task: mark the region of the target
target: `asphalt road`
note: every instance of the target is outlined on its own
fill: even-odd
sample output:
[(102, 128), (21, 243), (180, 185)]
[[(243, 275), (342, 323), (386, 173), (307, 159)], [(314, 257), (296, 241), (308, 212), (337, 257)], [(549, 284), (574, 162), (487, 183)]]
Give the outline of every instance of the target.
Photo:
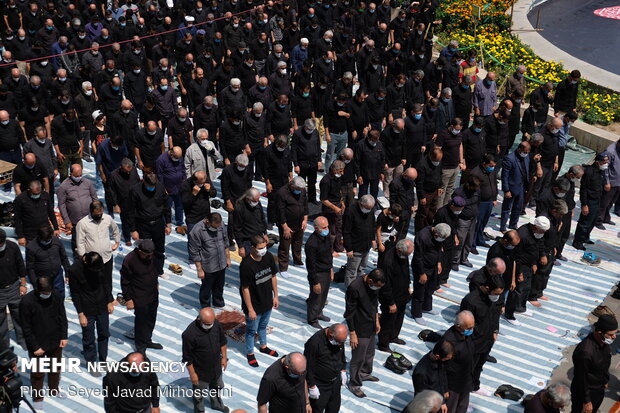
[[(543, 29), (540, 34), (557, 47), (577, 58), (608, 71), (620, 75), (620, 24), (620, 20), (600, 17), (594, 14), (595, 10), (607, 7), (620, 6), (620, 0), (549, 0), (531, 12), (528, 17), (534, 27), (536, 23), (538, 10), (540, 13), (539, 28)], [(572, 70), (568, 66), (566, 70)]]

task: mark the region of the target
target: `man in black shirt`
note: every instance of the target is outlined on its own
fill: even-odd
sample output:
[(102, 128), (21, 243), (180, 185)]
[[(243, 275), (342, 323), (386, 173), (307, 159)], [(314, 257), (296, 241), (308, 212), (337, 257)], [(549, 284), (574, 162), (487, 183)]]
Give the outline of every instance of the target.
[(452, 270), (458, 271), (458, 265), (453, 264), (454, 258), (458, 251), (458, 246), (460, 242), (457, 231), (459, 219), (466, 205), (466, 200), (460, 196), (455, 196), (448, 204), (440, 208), (434, 216), (433, 225), (437, 225), (441, 223), (445, 223), (449, 225), (451, 230), (450, 236), (443, 242), (442, 246), (441, 265), (442, 269), (438, 273), (438, 283), (436, 287), (440, 289), (440, 285), (447, 288), (451, 287), (448, 281), (449, 275)]
[(454, 357), (455, 349), (454, 345), (449, 341), (441, 340), (435, 344), (432, 350), (422, 357), (413, 370), (412, 378), (415, 396), (425, 390), (433, 390), (444, 396), (444, 406), (445, 404), (445, 397), (448, 393), (448, 380), (446, 366)]
[(406, 342), (398, 337), (402, 327), (406, 306), (410, 298), (409, 284), (410, 282), (410, 274), (409, 257), (413, 253), (414, 247), (414, 243), (410, 240), (403, 240), (397, 242), (395, 246), (386, 252), (380, 265), (386, 276), (386, 282), (380, 293), (379, 298), (381, 305), (381, 314), (380, 319), (381, 331), (379, 332), (378, 349), (381, 351), (390, 351), (389, 344), (394, 343), (402, 345)]
[(350, 343), (352, 351), (352, 355), (349, 366), (350, 370), (348, 388), (356, 396), (360, 398), (367, 397), (361, 389), (363, 381), (379, 381), (378, 377), (372, 376), (373, 363), (375, 352), (375, 335), (380, 332), (379, 316), (377, 312), (378, 298), (378, 292), (385, 284), (385, 275), (382, 269), (375, 269), (362, 277), (358, 277), (348, 286), (345, 297), (346, 305), (344, 316), (350, 332)]
[(605, 153), (601, 153), (596, 156), (594, 163), (583, 167), (584, 171), (580, 187), (580, 195), (581, 211), (575, 232), (572, 246), (583, 251), (587, 248), (583, 245), (593, 243), (590, 239), (590, 234), (594, 226), (599, 214), (600, 202), (603, 190), (603, 185), (608, 183), (604, 176), (606, 168), (608, 168), (609, 158)]
[(14, 202), (14, 217), (15, 231), (18, 239), (19, 245), (25, 246), (27, 242), (32, 241), (37, 235), (38, 230), (43, 226), (47, 226), (51, 222), (55, 232), (55, 236), (59, 234), (58, 225), (54, 210), (54, 203), (47, 192), (42, 191), (42, 186), (38, 179), (30, 182), (28, 190), (17, 196)]
[(53, 119), (51, 126), (51, 131), (52, 139), (58, 159), (58, 167), (60, 175), (60, 182), (64, 181), (68, 175), (68, 170), (71, 165), (76, 164), (82, 165), (83, 137), (81, 133), (74, 108), (64, 112)]
[(155, 246), (155, 253), (154, 260), (155, 266), (160, 276), (164, 274), (163, 269), (165, 257), (165, 236), (171, 234), (171, 210), (168, 201), (168, 196), (163, 185), (158, 181), (157, 176), (153, 173), (146, 173), (143, 178), (143, 182), (132, 187), (129, 198), (130, 202), (128, 222), (131, 229), (132, 240), (145, 239), (151, 239)]
[[(195, 411), (204, 411), (203, 394), (204, 390), (209, 389), (211, 409), (224, 412), (230, 411), (223, 403), (219, 393), (224, 386), (221, 373), (227, 368), (227, 339), (221, 324), (217, 319), (212, 308), (206, 307), (201, 309), (198, 318), (191, 322), (182, 334), (182, 348), (183, 352), (182, 361), (186, 362), (193, 391), (192, 399)], [(216, 389), (218, 393), (211, 396)]]
[(326, 321), (330, 321), (329, 317), (323, 315), (322, 312), (328, 295), (330, 283), (333, 279), (334, 275), (333, 268), (333, 244), (329, 236), (329, 225), (328, 221), (325, 217), (319, 216), (314, 221), (314, 231), (309, 237), (305, 246), (306, 267), (308, 275), (308, 279), (310, 290), (309, 296), (306, 301), (307, 305), (307, 323), (316, 328), (322, 328), (317, 320)]
[(442, 267), (441, 262), (442, 246), (445, 240), (453, 235), (450, 226), (444, 223), (441, 223), (433, 227), (429, 226), (419, 231), (415, 238), (413, 259), (411, 264), (414, 284), (414, 291), (412, 301), (411, 312), (412, 316), (417, 323), (424, 326), (426, 322), (422, 316), (423, 312), (432, 313), (432, 296), (438, 284), (438, 275), (441, 271)]
[(319, 134), (316, 128), (315, 120), (307, 119), (304, 122), (304, 126), (299, 128), (293, 133), (291, 147), (291, 155), (295, 173), (307, 180), (308, 190), (308, 201), (316, 205), (316, 188), (317, 172), (322, 166)]
[(480, 165), (482, 159), (486, 152), (486, 133), (484, 130), (484, 118), (480, 117), (475, 117), (472, 125), (468, 128), (464, 128), (461, 134), (463, 149), (463, 155), (465, 160), (466, 168), (462, 174), (461, 179), (464, 180), (470, 172)]
[(164, 135), (162, 130), (157, 125), (156, 121), (148, 121), (145, 127), (139, 130), (135, 137), (135, 146), (133, 150), (138, 163), (138, 168), (143, 169), (147, 167), (155, 168), (155, 161), (164, 151)]
[(416, 181), (417, 198), (419, 203), (415, 219), (415, 229), (416, 233), (425, 227), (432, 224), (435, 213), (437, 210), (437, 203), (439, 195), (444, 193), (441, 187), (442, 168), (441, 163), (443, 156), (443, 151), (439, 148), (433, 148), (431, 152), (421, 160), (416, 170), (418, 174)]
[(343, 324), (334, 324), (329, 327), (318, 331), (305, 343), (304, 352), (307, 362), (307, 369), (306, 378), (311, 406), (314, 411), (329, 413), (339, 413), (341, 403), (341, 386), (346, 384), (346, 362), (344, 346), (348, 335), (348, 328)]
[(255, 187), (246, 190), (241, 198), (239, 198), (235, 204), (235, 210), (233, 223), (235, 238), (239, 248), (239, 256), (244, 257), (249, 253), (251, 240), (255, 235), (260, 235), (266, 241), (268, 240), (266, 234), (267, 228), (267, 224), (260, 200), (261, 194)]
[(113, 207), (113, 211), (120, 214), (121, 224), (121, 228), (125, 245), (132, 246), (131, 233), (131, 229), (129, 225), (128, 216), (130, 208), (130, 203), (129, 198), (132, 187), (136, 186), (140, 182), (140, 178), (132, 160), (128, 158), (124, 158), (121, 162), (121, 166), (112, 172), (108, 178), (107, 194)]
[(461, 302), (460, 311), (469, 310), (473, 315), (476, 323), (474, 329), (473, 340), (477, 355), (474, 367), (473, 377), (474, 381), (472, 390), (477, 391), (480, 387), (480, 375), (484, 365), (488, 360), (490, 352), (498, 336), (501, 307), (500, 301), (504, 288), (503, 280), (500, 275), (495, 275), (488, 278), (480, 287), (466, 295)]
[(380, 139), (380, 132), (377, 130), (372, 130), (366, 138), (357, 143), (354, 150), (355, 154), (355, 161), (357, 180), (359, 187), (358, 193), (360, 196), (370, 193), (373, 197), (377, 198), (378, 194), (378, 186), (379, 182), (383, 177), (384, 172), (387, 167), (387, 163), (384, 146)]
[(450, 341), (454, 346), (454, 357), (447, 363), (446, 368), (448, 383), (449, 396), (446, 402), (449, 412), (460, 413), (466, 413), (468, 409), (470, 393), (473, 389), (474, 378), (473, 374), (476, 355), (475, 348), (472, 338), (474, 332), (475, 320), (472, 312), (467, 310), (458, 313), (456, 317), (454, 325), (449, 328), (443, 336), (443, 340)]
[(344, 246), (347, 256), (347, 260), (345, 278), (345, 285), (349, 286), (354, 279), (361, 276), (367, 264), (368, 255), (375, 237), (375, 217), (373, 212), (375, 205), (375, 198), (371, 195), (367, 194), (360, 197), (359, 201), (347, 208), (343, 220), (343, 234)]
[(120, 281), (123, 297), (126, 301), (127, 309), (135, 312), (135, 346), (137, 351), (144, 353), (147, 348), (156, 349), (163, 349), (162, 345), (152, 341), (152, 333), (156, 323), (159, 296), (157, 267), (153, 257), (155, 249), (154, 241), (144, 238), (135, 249), (125, 256), (120, 272)]
[(402, 239), (405, 238), (409, 229), (411, 217), (414, 213), (415, 195), (415, 182), (418, 175), (416, 169), (412, 167), (408, 167), (401, 175), (395, 177), (390, 184), (390, 194), (389, 199), (391, 205), (397, 204), (402, 207), (402, 214), (403, 222), (401, 225), (401, 230), (398, 235), (398, 239)]
[(584, 168), (580, 165), (572, 165), (569, 169), (563, 176), (569, 180), (570, 184), (570, 188), (565, 197), (564, 198), (567, 204), (568, 209), (568, 213), (564, 215), (562, 221), (563, 223), (562, 228), (558, 235), (559, 239), (558, 242), (556, 259), (562, 261), (567, 261), (567, 258), (562, 255), (563, 249), (571, 234), (572, 218), (574, 213), (574, 209), (576, 205), (575, 196), (576, 183), (580, 181), (584, 174)]
[(570, 405), (571, 401), (571, 394), (568, 386), (558, 383), (553, 383), (545, 389), (539, 391), (526, 403), (524, 413), (559, 413)]
[(22, 348), (26, 349), (26, 344), (23, 335), (20, 321), (19, 310), (19, 304), (22, 296), (27, 293), (26, 272), (23, 259), (21, 253), (17, 244), (11, 241), (7, 241), (5, 231), (0, 228), (0, 344), (5, 348), (9, 348), (10, 344), (9, 336), (8, 323), (6, 319), (6, 308), (8, 306), (18, 342)]
[(254, 353), (254, 336), (258, 333), (260, 345), (259, 352), (278, 358), (278, 353), (267, 346), (267, 328), (272, 310), (279, 307), (277, 279), (277, 267), (273, 255), (267, 252), (267, 241), (260, 235), (251, 236), (251, 248), (242, 260), (239, 269), (240, 285), (239, 290), (242, 300), (242, 307), (246, 320), (245, 342), (247, 359), (250, 366), (255, 368), (259, 366)]
[(234, 248), (234, 215), (235, 205), (238, 199), (242, 197), (245, 192), (252, 187), (252, 183), (253, 171), (248, 167), (249, 163), (248, 155), (243, 154), (238, 154), (234, 163), (225, 167), (218, 179), (222, 182), (220, 186), (222, 197), (225, 203), (224, 208), (228, 213), (227, 231), (231, 249)]
[(267, 217), (268, 223), (268, 229), (271, 229), (273, 224), (277, 222), (277, 194), (280, 188), (286, 185), (292, 178), (292, 165), (291, 152), (288, 146), (288, 137), (285, 135), (279, 135), (271, 145), (264, 150), (263, 155), (263, 165), (262, 169), (265, 179), (266, 191), (268, 195)]
[(346, 93), (342, 92), (336, 98), (328, 104), (324, 118), (324, 124), (326, 140), (328, 144), (326, 156), (326, 168), (330, 167), (332, 162), (338, 157), (340, 153), (348, 144), (348, 130), (352, 130), (350, 115), (351, 110)]
[(261, 380), (257, 396), (258, 408), (258, 413), (308, 413), (312, 411), (306, 387), (306, 372), (307, 364), (306, 359), (303, 354), (294, 351), (279, 359), (270, 366), (265, 372)]
[(20, 194), (27, 189), (30, 182), (34, 180), (40, 181), (45, 192), (50, 193), (49, 177), (49, 173), (44, 167), (41, 162), (37, 161), (36, 155), (33, 153), (26, 153), (23, 163), (19, 164), (13, 171), (13, 182), (16, 196)]
[[(109, 315), (114, 311), (114, 299), (112, 292), (111, 277), (107, 277), (103, 271), (104, 265), (101, 255), (93, 250), (83, 255), (80, 259), (76, 259), (68, 272), (72, 301), (77, 312), (82, 330), (82, 341), (84, 358), (88, 362), (106, 361), (108, 353), (109, 329)], [(92, 372), (93, 377), (99, 377), (102, 373)], [(97, 338), (95, 338), (95, 328), (97, 332)]]
[[(500, 258), (504, 261), (506, 269), (503, 274), (504, 283), (507, 291), (514, 291), (519, 282), (523, 282), (523, 278), (520, 272), (517, 260), (518, 247), (521, 241), (517, 230), (509, 230), (494, 244), (491, 247), (487, 253), (487, 265), (493, 258)], [(514, 325), (519, 326), (521, 323), (513, 317), (509, 318), (505, 315), (507, 321)], [(513, 314), (515, 310), (509, 311), (507, 304), (505, 314)], [(514, 301), (510, 304), (515, 305)]]
[(307, 197), (305, 187), (305, 181), (300, 177), (295, 177), (288, 184), (281, 187), (278, 191), (276, 195), (277, 202), (276, 219), (278, 225), (280, 240), (278, 251), (278, 259), (280, 275), (286, 278), (288, 277), (289, 251), (292, 247), (293, 261), (294, 265), (299, 266), (303, 266), (301, 254), (301, 250), (303, 242), (303, 234), (307, 226), (308, 212)]
[(341, 179), (345, 168), (345, 163), (339, 160), (335, 160), (330, 167), (329, 172), (321, 179), (320, 186), (320, 198), (322, 205), (322, 215), (326, 217), (329, 222), (330, 238), (333, 244), (334, 252), (339, 253), (344, 251), (342, 236), (342, 220), (345, 207), (342, 197), (341, 187), (342, 187)]
[[(20, 302), (19, 308), (21, 324), (30, 359), (37, 359), (46, 358), (53, 359), (60, 364), (62, 356), (62, 349), (68, 345), (68, 323), (63, 300), (58, 293), (53, 290), (53, 284), (49, 277), (44, 276), (37, 278), (34, 290), (25, 295)], [(42, 410), (43, 397), (41, 396), (46, 372), (31, 372), (30, 377), (33, 394), (34, 406), (36, 410)], [(49, 372), (47, 381), (49, 392), (59, 393), (60, 371)]]
[(615, 341), (618, 328), (618, 323), (614, 315), (602, 314), (594, 325), (593, 331), (581, 342), (576, 347), (573, 354), (574, 375), (571, 385), (572, 412), (589, 412), (596, 413), (603, 401), (605, 390), (608, 386), (610, 376), (609, 369), (611, 362), (611, 350), (610, 345)]
[[(149, 360), (144, 354), (137, 351), (129, 354), (120, 361), (130, 364), (130, 372), (115, 371), (107, 373), (103, 380), (103, 388), (107, 395), (104, 399), (104, 406), (107, 411), (138, 412), (149, 411), (152, 413), (160, 413), (159, 404), (159, 383), (156, 373), (150, 372), (140, 372), (148, 367)], [(131, 390), (131, 392), (128, 396), (122, 397), (120, 392)]]
[[(4, 110), (0, 110), (0, 160), (16, 164), (19, 164), (21, 160), (21, 151), (20, 145), (25, 142), (23, 131), (17, 120), (11, 119), (8, 111)], [(5, 192), (9, 192), (11, 188), (11, 183), (9, 182), (3, 188)]]

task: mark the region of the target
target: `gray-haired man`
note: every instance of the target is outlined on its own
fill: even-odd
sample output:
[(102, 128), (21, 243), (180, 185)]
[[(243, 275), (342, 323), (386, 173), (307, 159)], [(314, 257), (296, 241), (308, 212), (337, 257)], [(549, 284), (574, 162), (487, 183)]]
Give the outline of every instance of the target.
[(360, 198), (358, 202), (353, 204), (346, 211), (343, 221), (343, 237), (347, 258), (345, 281), (345, 285), (348, 287), (356, 277), (361, 276), (363, 271), (367, 264), (368, 254), (372, 246), (372, 242), (375, 236), (375, 217), (373, 211), (375, 204), (375, 200), (372, 195), (366, 194)]
[(304, 179), (300, 177), (295, 177), (286, 185), (280, 188), (276, 194), (277, 204), (276, 218), (279, 230), (280, 240), (278, 251), (278, 256), (280, 275), (285, 278), (288, 278), (289, 250), (292, 247), (294, 265), (299, 266), (303, 266), (301, 254), (301, 250), (303, 242), (303, 234), (307, 226), (308, 214), (308, 205)]

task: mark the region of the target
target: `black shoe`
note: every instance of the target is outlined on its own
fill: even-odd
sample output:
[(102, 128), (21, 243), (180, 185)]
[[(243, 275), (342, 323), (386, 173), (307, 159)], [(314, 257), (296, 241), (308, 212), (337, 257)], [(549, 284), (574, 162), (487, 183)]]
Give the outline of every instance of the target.
[(274, 226), (272, 223), (268, 223), (267, 228), (267, 230), (273, 230)]
[(492, 246), (490, 245), (489, 244), (485, 242), (486, 243), (484, 243), (477, 245), (483, 247), (487, 248), (489, 248)]
[(150, 342), (147, 344), (147, 348), (152, 349), (158, 350), (162, 350), (163, 349), (163, 345), (159, 343), (154, 342)]
[(604, 221), (603, 224), (606, 224), (614, 226), (616, 225), (616, 223), (610, 220), (606, 220), (608, 221)]
[(390, 355), (386, 360), (384, 364), (384, 367), (393, 372), (400, 375), (404, 374), (404, 373), (408, 370), (405, 368), (399, 363), (397, 358), (392, 355)]
[(328, 317), (322, 314), (318, 316), (318, 319), (322, 321), (329, 322), (332, 320)]
[(471, 263), (467, 260), (468, 261), (461, 262), (461, 266), (462, 265), (468, 268), (473, 268), (473, 264)]
[(497, 359), (495, 357), (488, 355), (487, 354), (486, 361), (492, 363), (497, 363)]
[(387, 346), (380, 346), (380, 344), (377, 348), (379, 351), (388, 353), (392, 353), (392, 349)]
[(605, 226), (602, 224), (596, 224), (595, 227), (600, 230), (606, 230)]
[(309, 325), (317, 329), (322, 329), (322, 327), (319, 323), (315, 321), (316, 322), (310, 323), (309, 324)]
[(616, 299), (620, 299), (620, 288), (617, 288), (611, 296), (612, 298)]
[(573, 247), (579, 250), (583, 250), (584, 251), (586, 250), (585, 246), (581, 243), (573, 243)]
[(594, 243), (595, 242), (589, 239), (585, 241), (584, 240), (584, 244), (593, 245)]
[(568, 262), (568, 259), (562, 255), (559, 255), (557, 258), (558, 260), (566, 262), (567, 260)]
[(401, 345), (406, 345), (406, 342), (403, 340), (399, 338), (395, 338), (397, 339), (394, 339), (390, 342)]
[(457, 271), (458, 273), (459, 269), (459, 266), (457, 264), (453, 264), (451, 268), (452, 268), (452, 271)]
[(362, 381), (378, 382), (381, 380), (377, 377), (372, 375), (365, 376), (367, 377), (362, 378)]
[(360, 398), (364, 398), (366, 397), (365, 393), (360, 389), (362, 388), (355, 388), (349, 385), (347, 385), (348, 389), (357, 397)]
[(471, 254), (475, 255), (479, 255), (479, 252), (478, 251), (475, 247), (471, 249), (470, 252)]

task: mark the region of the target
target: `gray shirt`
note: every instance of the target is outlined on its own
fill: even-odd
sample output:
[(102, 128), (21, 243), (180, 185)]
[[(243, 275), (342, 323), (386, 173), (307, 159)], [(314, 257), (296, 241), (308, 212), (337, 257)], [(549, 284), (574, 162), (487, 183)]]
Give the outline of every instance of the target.
[[(50, 177), (54, 176), (54, 172), (57, 168), (57, 160), (51, 139), (46, 139), (43, 145), (39, 143), (35, 137), (24, 144), (24, 154), (31, 153), (35, 154), (38, 162), (41, 162)], [(50, 185), (54, 184), (50, 180)]]
[(74, 182), (70, 176), (62, 182), (57, 191), (58, 204), (64, 223), (76, 224), (84, 217), (89, 214), (91, 202), (97, 200), (97, 194), (93, 183), (88, 179), (84, 177), (78, 184)]
[(206, 225), (204, 219), (194, 226), (189, 236), (188, 247), (190, 260), (193, 262), (201, 262), (204, 273), (211, 273), (223, 270), (227, 265), (227, 250), (229, 244), (226, 227), (223, 222), (217, 230), (209, 229), (211, 225)]
[(494, 81), (489, 87), (484, 81), (484, 79), (477, 81), (472, 99), (472, 101), (474, 108), (479, 108), (481, 116), (488, 116), (492, 114), (497, 103), (496, 85)]

